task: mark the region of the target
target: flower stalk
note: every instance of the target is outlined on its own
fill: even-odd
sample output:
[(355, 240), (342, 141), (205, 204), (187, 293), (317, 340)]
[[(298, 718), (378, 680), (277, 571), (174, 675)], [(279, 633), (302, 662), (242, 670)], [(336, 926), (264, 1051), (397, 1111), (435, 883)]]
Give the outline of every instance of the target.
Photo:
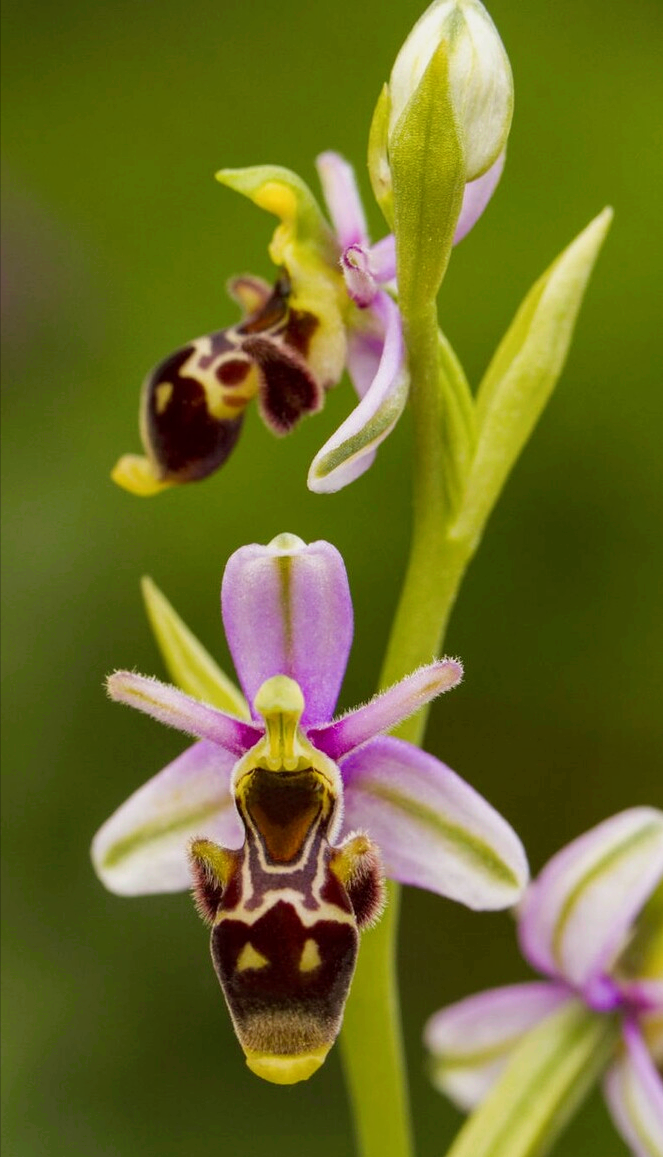
[[(413, 418), (413, 526), (408, 566), (380, 678), (380, 687), (388, 686), (399, 673), (416, 667), (441, 648), (446, 627), (470, 554), (465, 543), (453, 543), (447, 533), (454, 507), (455, 489), (445, 462), (445, 401), (454, 394), (441, 388), (437, 310), (433, 301), (405, 323), (411, 378), (411, 403)], [(410, 1157), (414, 1152), (400, 1018), (397, 972), (397, 945), (400, 887), (393, 882), (388, 891), (388, 908), (380, 924), (365, 935), (344, 1020), (341, 1037), (343, 1061), (353, 1107), (359, 1154), (364, 1157)], [(424, 709), (401, 724), (395, 734), (417, 745), (422, 743), (428, 713)], [(379, 1057), (380, 1080), (374, 1067)]]
[[(474, 399), (457, 358), (439, 329), (436, 300), (439, 283), (429, 278), (428, 292), (407, 292), (399, 297), (408, 362), (413, 429), (413, 519), (409, 559), (379, 683), (385, 687), (441, 650), (448, 623), (464, 574), (479, 544), (485, 525), (513, 466), (561, 373), (586, 285), (611, 221), (611, 210), (604, 210), (536, 283), (515, 317)], [(343, 1053), (354, 1111), (361, 1157), (412, 1157), (412, 1145), (405, 1072), (400, 1036), (395, 946), (398, 928), (398, 884), (389, 893), (394, 912), (365, 938), (345, 1016)], [(398, 165), (394, 169), (395, 224), (399, 285), (411, 286), (409, 253), (419, 250), (410, 220), (402, 227), (407, 236), (399, 236)], [(426, 707), (399, 725), (394, 734), (414, 744), (422, 743), (428, 712)], [(383, 1074), (381, 1096), (368, 1063), (366, 1042), (379, 1045)], [(444, 275), (454, 219), (437, 239), (443, 257), (437, 269)]]

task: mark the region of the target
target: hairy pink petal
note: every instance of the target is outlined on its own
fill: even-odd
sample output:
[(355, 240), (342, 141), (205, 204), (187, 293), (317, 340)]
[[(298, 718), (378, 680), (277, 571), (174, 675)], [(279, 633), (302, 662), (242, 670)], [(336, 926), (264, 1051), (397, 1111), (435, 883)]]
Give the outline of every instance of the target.
[(119, 671), (108, 677), (107, 684), (108, 695), (114, 700), (138, 709), (165, 724), (194, 737), (209, 740), (223, 748), (235, 757), (241, 756), (262, 737), (262, 731), (207, 704), (202, 703), (171, 685), (165, 684), (154, 678), (126, 671)]
[(314, 744), (336, 761), (378, 734), (388, 731), (442, 693), (456, 686), (462, 679), (463, 670), (459, 660), (443, 659), (418, 670), (381, 694), (377, 695), (366, 705), (355, 709), (330, 724), (309, 730), (309, 737)]

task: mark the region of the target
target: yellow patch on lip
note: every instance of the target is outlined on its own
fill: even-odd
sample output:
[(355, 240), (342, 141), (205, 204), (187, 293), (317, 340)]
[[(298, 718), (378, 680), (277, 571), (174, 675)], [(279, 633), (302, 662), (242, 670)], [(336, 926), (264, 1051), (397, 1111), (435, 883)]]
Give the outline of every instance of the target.
[(138, 496), (151, 496), (173, 485), (173, 482), (159, 479), (154, 467), (148, 458), (143, 456), (130, 454), (122, 457), (111, 472), (111, 477), (114, 482), (126, 490)]
[(305, 941), (301, 957), (299, 963), (299, 972), (311, 972), (318, 968), (322, 962), (317, 944), (314, 939), (310, 938)]
[(246, 971), (251, 969), (256, 970), (261, 969), (270, 964), (268, 958), (256, 950), (249, 941), (244, 946), (238, 958), (236, 967), (238, 972)]
[(255, 203), (260, 207), (283, 219), (293, 220), (297, 210), (297, 202), (294, 193), (283, 183), (273, 180), (265, 183), (255, 194)]
[(162, 382), (156, 387), (155, 396), (155, 408), (158, 415), (162, 415), (168, 405), (173, 393), (173, 386), (171, 382)]
[(329, 1046), (324, 1046), (309, 1053), (286, 1055), (272, 1055), (263, 1053), (251, 1052), (246, 1053), (246, 1064), (252, 1072), (263, 1079), (276, 1084), (285, 1085), (294, 1084), (310, 1078), (323, 1064), (329, 1050)]

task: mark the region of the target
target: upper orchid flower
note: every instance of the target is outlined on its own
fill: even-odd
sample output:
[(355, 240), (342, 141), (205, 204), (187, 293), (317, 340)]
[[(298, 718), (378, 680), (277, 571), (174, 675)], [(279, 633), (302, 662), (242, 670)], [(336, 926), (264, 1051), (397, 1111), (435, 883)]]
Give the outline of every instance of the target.
[[(396, 260), (393, 234), (371, 246), (353, 170), (339, 155), (327, 151), (318, 158), (317, 166), (331, 223), (331, 228), (307, 186), (292, 171), (274, 166), (220, 171), (218, 179), (281, 219), (268, 250), (279, 271), (274, 287), (248, 275), (230, 281), (229, 290), (246, 314), (238, 324), (194, 340), (162, 361), (146, 378), (141, 396), (140, 431), (147, 456), (125, 455), (113, 470), (114, 481), (136, 494), (149, 495), (176, 484), (205, 478), (224, 463), (238, 439), (247, 403), (256, 396), (261, 417), (275, 434), (287, 434), (301, 418), (322, 408), (326, 391), (338, 383), (346, 366), (360, 402), (314, 458), (308, 477), (308, 487), (317, 492), (334, 492), (361, 475), (372, 463), (378, 446), (393, 428), (407, 400), (408, 380), (400, 315), (395, 299)], [(468, 185), (454, 240), (461, 240), (482, 213), (501, 174), (503, 154), (487, 173)]]
[(228, 641), (246, 700), (226, 680), (160, 595), (150, 588), (149, 606), (164, 648), (188, 689), (208, 688), (212, 699), (230, 706), (232, 713), (204, 703), (176, 688), (130, 672), (117, 672), (108, 680), (109, 695), (199, 739), (123, 804), (95, 836), (92, 854), (97, 873), (110, 890), (124, 895), (182, 890), (193, 884), (199, 911), (212, 927), (212, 955), (233, 1022), (251, 1070), (270, 1081), (289, 1083), (304, 1079), (319, 1067), (338, 1032), (358, 950), (358, 931), (380, 914), (383, 863), (392, 878), (438, 892), (477, 909), (512, 906), (528, 879), (526, 858), (515, 832), (481, 796), (433, 756), (384, 733), (461, 679), (460, 663), (445, 658), (417, 671), (360, 708), (332, 720), (353, 634), (352, 609), (346, 573), (340, 554), (325, 541), (306, 545), (293, 535), (281, 535), (268, 546), (244, 546), (229, 559), (222, 585), (222, 613)]
[(531, 965), (552, 979), (498, 988), (464, 1000), (435, 1014), (427, 1025), (425, 1037), (434, 1059), (433, 1080), (464, 1109), (476, 1106), (495, 1084), (522, 1036), (544, 1018), (580, 1000), (598, 1016), (617, 1016), (621, 1023), (621, 1043), (604, 1079), (604, 1092), (616, 1126), (636, 1157), (660, 1157), (663, 1152), (663, 1085), (655, 1064), (663, 1062), (663, 812), (641, 806), (613, 816), (559, 851), (530, 886), (521, 905), (518, 925), (521, 950)]

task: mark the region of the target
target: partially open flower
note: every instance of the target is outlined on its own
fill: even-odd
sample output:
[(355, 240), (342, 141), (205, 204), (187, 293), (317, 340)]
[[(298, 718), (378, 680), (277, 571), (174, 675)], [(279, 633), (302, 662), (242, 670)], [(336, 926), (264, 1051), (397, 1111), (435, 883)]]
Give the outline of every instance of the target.
[[(221, 171), (217, 179), (281, 219), (268, 250), (278, 272), (273, 288), (253, 276), (236, 277), (228, 288), (245, 313), (239, 324), (193, 340), (161, 362), (145, 379), (141, 396), (140, 431), (146, 455), (123, 455), (113, 470), (112, 479), (135, 494), (151, 495), (177, 484), (203, 479), (222, 466), (237, 443), (247, 405), (255, 398), (264, 423), (278, 436), (290, 432), (302, 418), (321, 409), (327, 390), (336, 385), (347, 367), (360, 403), (315, 456), (308, 477), (309, 488), (320, 493), (338, 490), (369, 469), (378, 447), (395, 425), (407, 401), (408, 379), (400, 314), (394, 298), (396, 269), (394, 236), (371, 245), (353, 170), (339, 155), (327, 152), (316, 162), (331, 222), (327, 222), (310, 190), (292, 171), (273, 166)], [(461, 240), (482, 213), (499, 177), (498, 166), (473, 186), (458, 223), (456, 240)]]
[(550, 1016), (581, 1000), (594, 1017), (620, 1018), (622, 1039), (605, 1077), (604, 1091), (614, 1122), (636, 1157), (659, 1157), (663, 1152), (663, 1085), (658, 1067), (663, 1063), (663, 812), (641, 806), (612, 816), (556, 854), (529, 888), (520, 907), (518, 926), (521, 949), (526, 959), (549, 979), (494, 989), (461, 1001), (436, 1013), (428, 1023), (424, 1038), (433, 1058), (433, 1081), (465, 1110), (478, 1105), (494, 1086), (525, 1033)]
[[(352, 609), (345, 569), (339, 553), (325, 541), (306, 545), (293, 535), (281, 535), (267, 546), (246, 546), (230, 557), (222, 583), (222, 610), (226, 633), (245, 698), (220, 682), (217, 700), (234, 704), (233, 715), (145, 676), (120, 671), (108, 680), (109, 695), (197, 738), (197, 742), (126, 801), (98, 832), (91, 850), (96, 871), (109, 889), (123, 895), (181, 890), (192, 885), (200, 913), (211, 926), (213, 960), (249, 1068), (267, 1080), (287, 1084), (307, 1078), (323, 1061), (338, 1032), (358, 950), (359, 931), (381, 914), (383, 869), (395, 879), (429, 889), (478, 909), (507, 907), (517, 901), (527, 880), (527, 864), (519, 838), (491, 806), (449, 768), (414, 746), (383, 734), (462, 678), (460, 663), (446, 658), (422, 668), (353, 712), (332, 718), (352, 639)], [(212, 661), (200, 663), (200, 647), (162, 601), (158, 610), (185, 671), (189, 657), (214, 687)]]

